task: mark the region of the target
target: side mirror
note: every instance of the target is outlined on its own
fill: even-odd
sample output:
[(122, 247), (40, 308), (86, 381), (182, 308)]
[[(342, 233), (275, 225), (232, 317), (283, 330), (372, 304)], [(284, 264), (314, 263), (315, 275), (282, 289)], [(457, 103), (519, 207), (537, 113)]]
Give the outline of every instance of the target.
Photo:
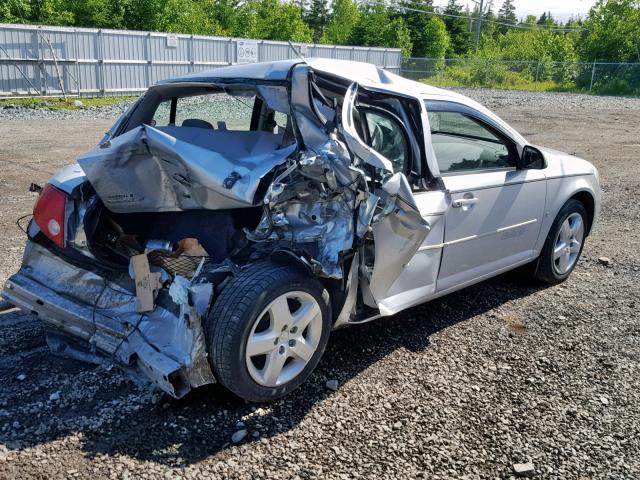
[(546, 167), (546, 162), (543, 153), (539, 150), (532, 146), (528, 145), (524, 147), (521, 158), (519, 168), (522, 169), (542, 169)]

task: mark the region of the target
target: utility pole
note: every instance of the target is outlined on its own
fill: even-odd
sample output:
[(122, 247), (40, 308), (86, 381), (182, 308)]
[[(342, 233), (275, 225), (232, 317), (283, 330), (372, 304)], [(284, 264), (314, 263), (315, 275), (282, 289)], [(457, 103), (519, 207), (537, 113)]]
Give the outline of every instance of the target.
[(484, 0), (480, 0), (479, 3), (478, 17), (477, 21), (476, 40), (476, 52), (478, 51), (479, 47), (481, 30), (482, 20), (483, 14)]

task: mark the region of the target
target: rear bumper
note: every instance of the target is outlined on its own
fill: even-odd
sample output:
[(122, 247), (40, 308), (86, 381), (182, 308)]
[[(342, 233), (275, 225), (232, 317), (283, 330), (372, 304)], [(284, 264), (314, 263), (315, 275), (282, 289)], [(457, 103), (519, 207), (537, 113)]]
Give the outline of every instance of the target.
[(180, 398), (193, 388), (216, 381), (209, 366), (201, 320), (194, 308), (187, 305), (176, 306), (165, 291), (160, 291), (154, 311), (143, 314), (137, 312), (135, 295), (126, 289), (131, 282), (126, 273), (110, 275), (109, 279), (94, 272), (77, 267), (54, 255), (41, 245), (28, 241), (21, 269), (6, 282), (1, 296), (21, 309), (32, 312), (43, 321), (49, 336), (49, 344), (55, 352), (95, 363), (113, 363), (121, 365), (137, 379), (155, 385), (176, 398)]

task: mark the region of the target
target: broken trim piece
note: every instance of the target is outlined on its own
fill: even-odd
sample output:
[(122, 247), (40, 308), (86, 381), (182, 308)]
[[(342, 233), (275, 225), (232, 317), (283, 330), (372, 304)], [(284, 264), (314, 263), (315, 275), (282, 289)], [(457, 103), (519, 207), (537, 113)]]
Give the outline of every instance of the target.
[(376, 168), (389, 173), (393, 173), (393, 167), (390, 161), (367, 145), (364, 142), (359, 136), (356, 129), (353, 111), (357, 97), (358, 87), (358, 83), (353, 83), (348, 88), (345, 94), (342, 108), (341, 117), (340, 133), (344, 136), (347, 146), (353, 154), (364, 162)]

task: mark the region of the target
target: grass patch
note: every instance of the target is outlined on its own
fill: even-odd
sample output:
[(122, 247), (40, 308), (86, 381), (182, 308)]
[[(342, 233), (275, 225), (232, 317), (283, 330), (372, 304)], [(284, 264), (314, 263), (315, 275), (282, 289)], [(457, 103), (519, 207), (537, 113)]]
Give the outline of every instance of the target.
[[(555, 66), (532, 69), (525, 68), (521, 71), (515, 71), (508, 69), (505, 65), (494, 62), (488, 62), (460, 66), (456, 65), (448, 66), (436, 73), (418, 80), (424, 83), (438, 87), (463, 87), (546, 92), (562, 92), (586, 94), (621, 96), (640, 96), (640, 81), (635, 78), (602, 78), (593, 83), (591, 91), (588, 90), (591, 83), (591, 74)], [(535, 82), (536, 75), (540, 74), (540, 80)]]
[[(69, 98), (65, 101), (63, 98), (41, 97), (31, 97), (7, 99), (0, 99), (0, 108), (10, 105), (31, 108), (47, 108), (51, 110), (76, 110), (85, 108), (109, 106), (128, 101), (132, 101), (137, 97), (129, 96), (105, 96), (105, 97)], [(80, 100), (83, 106), (75, 106), (75, 100)]]
[(536, 82), (525, 79), (519, 79), (515, 80), (511, 79), (507, 82), (490, 82), (486, 83), (474, 82), (467, 82), (454, 78), (446, 76), (435, 76), (428, 78), (418, 80), (421, 82), (432, 86), (448, 88), (459, 87), (487, 88), (494, 89), (512, 90), (535, 91), (575, 92), (585, 93), (580, 89), (571, 83), (559, 83), (549, 80)]

